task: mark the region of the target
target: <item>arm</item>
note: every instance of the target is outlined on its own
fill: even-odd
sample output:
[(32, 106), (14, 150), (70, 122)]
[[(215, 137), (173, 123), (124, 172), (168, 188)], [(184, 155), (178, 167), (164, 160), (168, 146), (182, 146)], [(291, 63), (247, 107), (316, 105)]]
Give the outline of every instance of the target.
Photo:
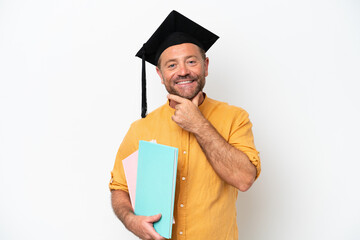
[(205, 118), (204, 124), (194, 132), (193, 132), (199, 144), (216, 173), (226, 182), (232, 185), (242, 191), (248, 190), (254, 182), (256, 175), (256, 168), (250, 161), (246, 154), (229, 144)]
[(168, 98), (178, 103), (175, 107), (176, 111), (172, 118), (179, 126), (188, 131), (193, 133), (211, 165), (220, 178), (242, 191), (248, 190), (254, 182), (256, 175), (256, 168), (250, 161), (246, 154), (232, 146), (225, 140), (202, 114), (198, 108), (198, 103), (201, 92), (191, 101), (174, 95), (168, 95)]
[(148, 216), (139, 216), (135, 215), (133, 211), (128, 193), (122, 190), (111, 190), (111, 199), (113, 210), (116, 215), (122, 222), (127, 229), (132, 232), (141, 239), (148, 240), (153, 240), (151, 239), (160, 240), (166, 240), (158, 234), (153, 227), (153, 223), (159, 221), (161, 214), (156, 215), (147, 217)]

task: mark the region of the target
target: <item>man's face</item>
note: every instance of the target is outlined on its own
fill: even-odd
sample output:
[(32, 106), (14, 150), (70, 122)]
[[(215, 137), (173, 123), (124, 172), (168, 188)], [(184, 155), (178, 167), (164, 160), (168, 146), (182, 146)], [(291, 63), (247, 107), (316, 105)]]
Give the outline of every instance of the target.
[(195, 97), (203, 88), (205, 84), (205, 78), (208, 74), (208, 65), (209, 61), (207, 57), (204, 61), (198, 46), (190, 43), (184, 43), (182, 44), (172, 46), (163, 51), (160, 57), (160, 66), (156, 68), (157, 72), (161, 79), (162, 84), (164, 84), (167, 91), (171, 94), (177, 95), (184, 98), (191, 99)]

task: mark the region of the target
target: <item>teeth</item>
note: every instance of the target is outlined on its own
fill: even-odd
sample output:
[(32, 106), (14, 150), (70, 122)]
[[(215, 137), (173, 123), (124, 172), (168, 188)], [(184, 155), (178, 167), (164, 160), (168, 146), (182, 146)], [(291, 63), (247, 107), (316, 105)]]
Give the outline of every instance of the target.
[(181, 85), (182, 84), (192, 83), (191, 82), (193, 81), (182, 81), (184, 82), (180, 82), (176, 83)]

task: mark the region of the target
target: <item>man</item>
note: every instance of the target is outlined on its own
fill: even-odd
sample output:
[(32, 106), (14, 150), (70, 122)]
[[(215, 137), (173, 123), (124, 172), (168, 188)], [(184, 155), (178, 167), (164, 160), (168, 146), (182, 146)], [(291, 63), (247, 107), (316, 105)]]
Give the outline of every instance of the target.
[(248, 114), (242, 109), (211, 99), (202, 91), (205, 84), (205, 79), (208, 74), (209, 59), (205, 55), (206, 50), (219, 38), (180, 14), (173, 11), (149, 40), (138, 54), (144, 59), (157, 66), (156, 70), (168, 93), (168, 102), (145, 117), (132, 124), (119, 149), (112, 174), (110, 185), (112, 193), (112, 205), (115, 213), (125, 226), (129, 230), (142, 239), (164, 239), (153, 229), (153, 223), (161, 219), (161, 214), (150, 216), (138, 216), (134, 214), (130, 201), (122, 160), (138, 149), (139, 140), (149, 141), (155, 139), (158, 143), (179, 148), (177, 177), (174, 210), (175, 223), (172, 230), (172, 239), (185, 239), (189, 240), (214, 239), (229, 240), (238, 239), (236, 219), (236, 201), (238, 190), (243, 191), (248, 190), (259, 175), (261, 167), (258, 153), (255, 148), (251, 129), (252, 125), (248, 118)]

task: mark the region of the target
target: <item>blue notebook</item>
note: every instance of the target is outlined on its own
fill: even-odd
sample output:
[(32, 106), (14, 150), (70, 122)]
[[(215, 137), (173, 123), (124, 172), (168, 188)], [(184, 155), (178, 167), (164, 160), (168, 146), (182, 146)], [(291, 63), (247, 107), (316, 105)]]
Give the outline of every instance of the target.
[(154, 223), (155, 230), (162, 236), (166, 238), (171, 238), (173, 219), (173, 214), (175, 195), (176, 179), (178, 155), (178, 149), (173, 147), (144, 141), (140, 141), (139, 144), (138, 163), (136, 187), (135, 212), (136, 215), (151, 216), (160, 213), (163, 215), (159, 221)]

